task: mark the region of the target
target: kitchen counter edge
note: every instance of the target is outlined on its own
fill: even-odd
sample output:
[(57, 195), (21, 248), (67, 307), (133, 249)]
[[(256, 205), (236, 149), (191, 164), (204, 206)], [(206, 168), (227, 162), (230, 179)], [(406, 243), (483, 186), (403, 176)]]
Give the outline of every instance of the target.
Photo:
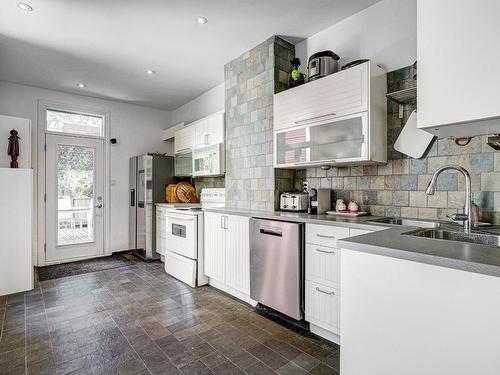
[(385, 230), (339, 240), (338, 244), (340, 248), (400, 259), (412, 261), (469, 272), (477, 273), (490, 276), (500, 277), (500, 249), (490, 246), (470, 243), (440, 240), (409, 236), (404, 234), (417, 228), (402, 226)]
[(306, 213), (301, 213), (278, 211), (268, 211), (248, 210), (232, 208), (204, 208), (204, 212), (212, 212), (221, 214), (243, 216), (265, 219), (283, 221), (324, 225), (339, 226), (367, 230), (381, 230), (392, 227), (390, 225), (373, 223), (367, 223), (368, 220), (373, 220), (381, 217), (378, 216), (370, 216), (348, 217), (328, 215), (310, 215)]

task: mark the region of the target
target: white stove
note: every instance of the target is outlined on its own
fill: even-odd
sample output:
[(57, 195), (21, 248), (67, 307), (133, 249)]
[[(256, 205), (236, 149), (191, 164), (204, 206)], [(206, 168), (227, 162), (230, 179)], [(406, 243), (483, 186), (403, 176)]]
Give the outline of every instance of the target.
[(162, 204), (165, 220), (165, 242), (165, 269), (167, 273), (192, 287), (207, 285), (208, 279), (204, 274), (204, 267), (203, 263), (204, 257), (203, 247), (204, 237), (204, 225), (203, 208), (225, 207), (225, 189), (216, 188), (214, 189), (203, 189), (201, 193), (201, 204)]

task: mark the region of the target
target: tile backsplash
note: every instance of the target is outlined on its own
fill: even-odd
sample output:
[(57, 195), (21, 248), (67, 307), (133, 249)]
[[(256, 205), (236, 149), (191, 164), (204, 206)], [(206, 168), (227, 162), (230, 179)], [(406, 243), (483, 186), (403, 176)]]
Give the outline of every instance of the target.
[[(467, 146), (459, 146), (451, 139), (435, 139), (422, 159), (413, 159), (394, 150), (393, 145), (402, 129), (406, 120), (415, 107), (415, 103), (405, 104), (403, 120), (398, 118), (398, 104), (388, 103), (388, 164), (378, 166), (364, 166), (333, 168), (327, 171), (315, 167), (294, 172), (295, 189), (302, 190), (302, 181), (308, 181), (310, 187), (333, 189), (333, 199), (357, 200), (363, 208), (374, 215), (413, 217), (432, 219), (446, 219), (448, 214), (462, 212), (464, 203), (464, 177), (456, 172), (445, 172), (439, 176), (436, 192), (433, 196), (426, 195), (425, 190), (433, 172), (443, 164), (457, 164), (467, 169), (471, 175), (474, 202), (480, 207), (482, 220), (500, 224), (500, 153), (487, 145), (485, 136), (474, 137)], [(413, 70), (411, 66), (387, 74), (388, 90), (392, 91), (413, 85)]]

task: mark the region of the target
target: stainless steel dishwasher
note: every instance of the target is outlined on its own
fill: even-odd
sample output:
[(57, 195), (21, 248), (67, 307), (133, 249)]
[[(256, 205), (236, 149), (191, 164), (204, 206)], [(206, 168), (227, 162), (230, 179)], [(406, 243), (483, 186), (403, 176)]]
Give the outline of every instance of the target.
[(251, 217), (250, 222), (250, 295), (252, 299), (263, 305), (271, 308), (294, 319), (299, 320), (303, 319), (304, 285), (304, 224), (261, 219)]

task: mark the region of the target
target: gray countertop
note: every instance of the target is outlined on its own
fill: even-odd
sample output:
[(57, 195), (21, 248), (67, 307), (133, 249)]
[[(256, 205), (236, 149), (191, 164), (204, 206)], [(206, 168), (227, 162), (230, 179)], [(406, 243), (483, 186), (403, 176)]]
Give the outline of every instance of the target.
[(403, 234), (412, 231), (416, 227), (401, 226), (393, 227), (389, 229), (340, 240), (338, 245), (342, 248), (379, 255), (423, 263), (465, 271), (500, 277), (500, 247), (496, 247), (470, 243), (434, 239), (410, 236)]
[(366, 221), (378, 218), (374, 216), (344, 217), (325, 215), (309, 215), (305, 213), (256, 211), (228, 208), (212, 208), (205, 211), (231, 215), (236, 215), (276, 220), (348, 227), (375, 231), (367, 234), (343, 239), (338, 242), (340, 247), (347, 249), (379, 255), (423, 263), (465, 271), (500, 277), (500, 247), (491, 246), (410, 236), (403, 234), (416, 229), (416, 227), (371, 223)]
[(351, 217), (327, 215), (310, 215), (306, 213), (287, 212), (279, 211), (263, 211), (249, 210), (230, 208), (205, 208), (204, 212), (212, 212), (230, 215), (235, 215), (244, 216), (274, 220), (294, 222), (339, 226), (362, 229), (369, 230), (381, 230), (381, 226), (383, 228), (391, 227), (386, 224), (367, 223), (367, 220), (372, 220), (380, 217), (378, 216), (367, 216)]

